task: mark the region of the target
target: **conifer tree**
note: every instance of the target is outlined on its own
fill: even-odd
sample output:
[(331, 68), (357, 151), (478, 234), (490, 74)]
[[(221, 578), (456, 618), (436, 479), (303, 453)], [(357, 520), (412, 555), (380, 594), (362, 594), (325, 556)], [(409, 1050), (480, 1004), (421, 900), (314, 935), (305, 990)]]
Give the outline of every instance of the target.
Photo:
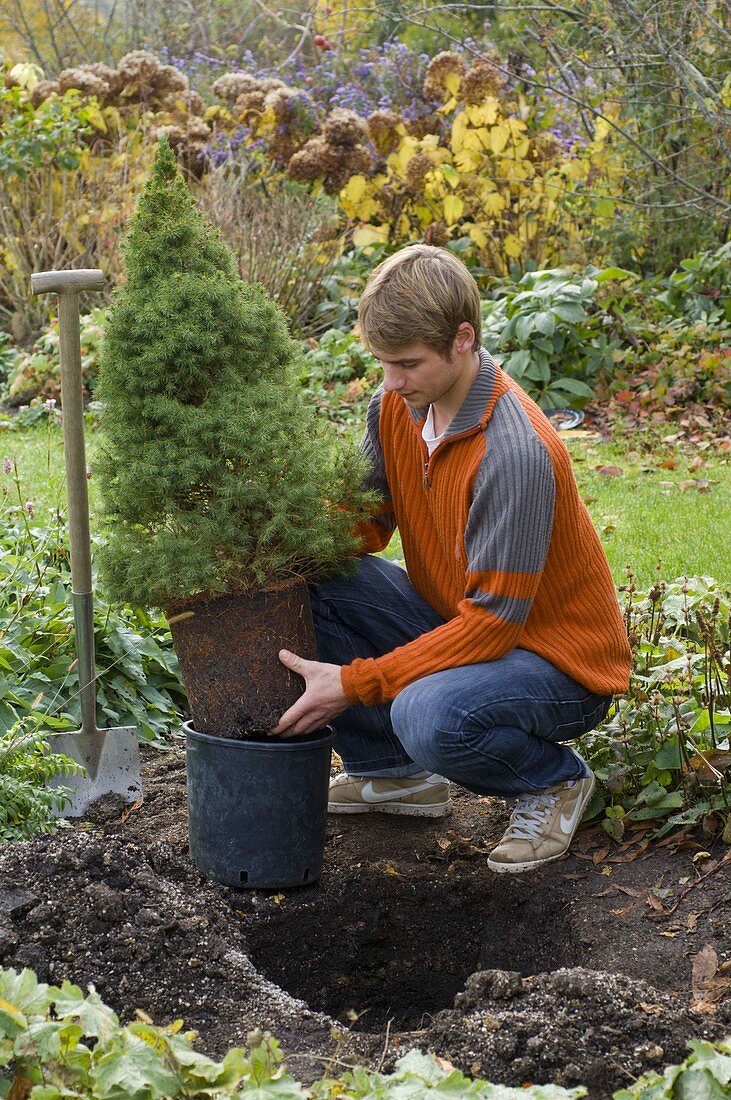
[(243, 283), (220, 233), (206, 224), (179, 172), (166, 138), (161, 141), (150, 180), (138, 203), (125, 244), (126, 282), (116, 291), (109, 312), (102, 352), (99, 393), (104, 406), (102, 450), (96, 464), (102, 491), (102, 522), (108, 541), (99, 554), (102, 577), (111, 596), (139, 605), (168, 608), (189, 597), (251, 591), (344, 570), (358, 546), (352, 530), (367, 509), (367, 499), (359, 490), (364, 471), (359, 455), (325, 430), (330, 427), (303, 403), (294, 372), (300, 348), (289, 336), (283, 316), (261, 287)]

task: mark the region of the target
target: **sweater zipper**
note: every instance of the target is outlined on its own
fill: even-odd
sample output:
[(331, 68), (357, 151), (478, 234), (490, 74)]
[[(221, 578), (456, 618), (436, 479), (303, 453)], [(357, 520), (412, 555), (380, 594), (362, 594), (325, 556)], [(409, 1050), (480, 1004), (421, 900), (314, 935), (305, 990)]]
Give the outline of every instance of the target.
[(440, 442), (430, 456), (425, 442), (421, 438), (421, 444), (425, 457), (423, 464), (423, 486), (426, 491), (431, 488), (431, 482), (429, 472), (431, 460), (444, 445), (472, 434), (480, 428), (474, 426), (462, 432), (444, 439)]

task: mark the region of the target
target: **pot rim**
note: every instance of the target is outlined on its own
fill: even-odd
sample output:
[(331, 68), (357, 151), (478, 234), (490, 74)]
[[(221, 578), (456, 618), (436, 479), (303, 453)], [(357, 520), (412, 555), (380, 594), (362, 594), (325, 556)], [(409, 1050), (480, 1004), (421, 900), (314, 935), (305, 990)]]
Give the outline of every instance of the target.
[(266, 740), (251, 740), (217, 736), (201, 732), (194, 729), (191, 720), (182, 723), (188, 739), (227, 748), (250, 751), (255, 750), (275, 752), (290, 751), (303, 751), (320, 749), (326, 746), (332, 746), (334, 734), (331, 727), (325, 727), (320, 737), (312, 734), (303, 735), (289, 739), (273, 738)]

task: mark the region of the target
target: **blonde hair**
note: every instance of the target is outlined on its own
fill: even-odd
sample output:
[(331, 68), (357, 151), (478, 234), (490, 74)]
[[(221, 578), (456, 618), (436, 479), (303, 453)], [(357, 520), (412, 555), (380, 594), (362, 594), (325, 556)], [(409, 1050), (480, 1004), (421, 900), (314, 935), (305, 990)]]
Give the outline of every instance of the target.
[(370, 350), (392, 353), (413, 344), (423, 344), (448, 358), (460, 325), (468, 321), (475, 330), (474, 351), (478, 350), (481, 340), (481, 318), (479, 293), (476, 283), (464, 264), (448, 250), (427, 244), (413, 244), (402, 249), (379, 264), (370, 275), (359, 302), (359, 323), (361, 338)]

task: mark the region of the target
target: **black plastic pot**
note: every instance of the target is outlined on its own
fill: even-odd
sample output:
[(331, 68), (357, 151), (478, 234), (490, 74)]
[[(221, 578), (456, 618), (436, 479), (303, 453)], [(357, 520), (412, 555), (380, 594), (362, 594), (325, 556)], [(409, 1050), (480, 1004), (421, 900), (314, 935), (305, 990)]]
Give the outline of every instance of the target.
[(311, 883), (320, 876), (323, 857), (332, 739), (330, 730), (292, 739), (240, 740), (217, 737), (194, 730), (190, 722), (185, 724), (187, 736), (187, 776), (190, 854), (196, 867), (217, 882), (237, 888), (277, 889)]

